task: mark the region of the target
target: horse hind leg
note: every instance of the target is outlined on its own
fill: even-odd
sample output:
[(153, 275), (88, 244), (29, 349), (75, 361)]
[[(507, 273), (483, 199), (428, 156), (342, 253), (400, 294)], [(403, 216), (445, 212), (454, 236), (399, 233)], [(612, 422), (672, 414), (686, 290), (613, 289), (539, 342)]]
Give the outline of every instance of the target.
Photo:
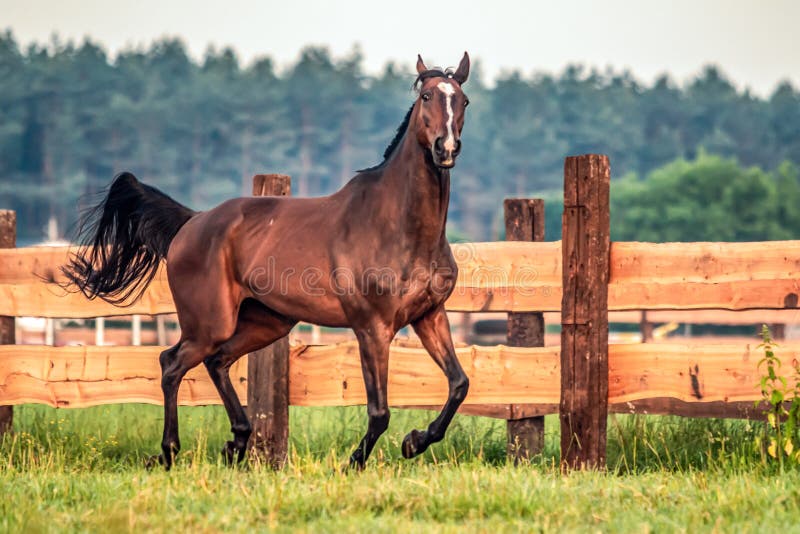
[[(190, 244), (179, 235), (171, 246), (167, 266), (167, 273), (182, 332), (180, 341), (176, 346), (163, 352), (160, 359), (162, 370), (162, 385), (165, 414), (161, 461), (168, 471), (175, 457), (180, 448), (177, 405), (178, 390), (182, 379), (188, 371), (219, 351), (220, 347), (234, 334), (241, 303), (238, 297), (240, 290), (228, 275), (226, 250), (217, 246), (204, 251), (191, 249)], [(205, 260), (207, 268), (201, 272), (194, 268), (194, 263), (199, 257)]]
[(182, 345), (182, 340), (175, 345), (165, 350), (160, 355), (159, 360), (162, 372), (161, 386), (164, 400), (164, 424), (161, 448), (162, 452), (159, 456), (151, 458), (148, 462), (148, 466), (152, 466), (157, 461), (164, 466), (166, 470), (170, 469), (180, 448), (180, 442), (178, 433), (177, 404), (177, 395), (181, 380), (189, 369), (187, 366), (181, 365), (178, 355)]
[[(189, 317), (190, 322), (181, 322), (183, 330), (181, 340), (173, 347), (162, 352), (160, 359), (162, 374), (162, 390), (164, 398), (164, 428), (161, 446), (162, 452), (158, 459), (166, 470), (170, 469), (180, 448), (178, 424), (178, 393), (181, 382), (187, 372), (201, 363), (210, 355), (216, 353), (221, 345), (235, 330), (236, 315), (233, 311), (228, 314), (220, 314), (218, 320), (205, 328), (198, 328), (199, 322), (196, 317)], [(181, 316), (181, 309), (179, 309), (179, 319)]]
[(208, 372), (222, 400), (231, 424), (233, 440), (225, 443), (222, 452), (224, 460), (229, 464), (242, 461), (252, 432), (251, 426), (246, 413), (231, 382), (229, 372), (231, 365), (244, 355), (267, 346), (288, 333), (296, 322), (276, 314), (256, 301), (246, 300), (241, 306), (235, 333), (221, 345), (218, 351), (204, 360)]
[(220, 343), (201, 342), (183, 338), (178, 344), (162, 352), (160, 358), (160, 362), (162, 370), (162, 389), (164, 401), (164, 427), (161, 446), (162, 452), (159, 456), (148, 461), (148, 466), (153, 466), (157, 460), (168, 472), (173, 464), (176, 456), (181, 448), (179, 436), (178, 413), (178, 391), (183, 378), (189, 370), (209, 358), (205, 355), (219, 353), (213, 348)]
[(181, 448), (180, 444), (178, 422), (178, 391), (183, 378), (189, 370), (197, 366), (202, 361), (204, 356), (212, 351), (213, 344), (186, 339), (182, 339), (174, 346), (162, 352), (159, 359), (162, 370), (162, 379), (161, 383), (164, 401), (164, 427), (161, 446), (162, 452), (159, 456), (148, 461), (148, 466), (152, 466), (156, 460), (163, 465), (166, 470), (170, 470), (176, 456)]

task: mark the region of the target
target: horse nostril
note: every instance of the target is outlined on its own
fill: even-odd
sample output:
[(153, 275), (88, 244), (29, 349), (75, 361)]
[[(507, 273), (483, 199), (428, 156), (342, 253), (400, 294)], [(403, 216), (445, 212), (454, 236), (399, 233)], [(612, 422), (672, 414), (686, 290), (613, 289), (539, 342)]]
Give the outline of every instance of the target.
[(461, 149), (462, 144), (460, 140), (456, 140), (455, 143), (455, 147), (453, 151), (453, 154), (454, 156), (459, 154)]
[(444, 151), (443, 142), (441, 137), (439, 137), (435, 140), (434, 145), (434, 149), (437, 154), (437, 155), (441, 155)]

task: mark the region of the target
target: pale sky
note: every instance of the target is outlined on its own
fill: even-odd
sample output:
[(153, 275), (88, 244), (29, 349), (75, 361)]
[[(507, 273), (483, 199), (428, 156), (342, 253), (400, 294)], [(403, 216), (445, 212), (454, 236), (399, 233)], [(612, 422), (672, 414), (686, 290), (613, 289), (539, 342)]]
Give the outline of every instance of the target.
[(454, 66), (465, 49), (480, 61), (489, 80), (504, 70), (519, 69), (528, 74), (536, 71), (559, 72), (569, 63), (579, 62), (600, 68), (628, 69), (639, 79), (648, 83), (665, 71), (682, 83), (708, 63), (716, 63), (739, 88), (749, 87), (759, 95), (768, 95), (779, 81), (788, 79), (800, 87), (800, 0), (640, 0), (566, 1), (462, 0), (432, 1), (404, 0), (389, 2), (374, 0), (297, 0), (267, 1), (228, 0), (221, 2), (193, 0), (0, 0), (0, 28), (10, 28), (23, 45), (34, 41), (47, 42), (55, 31), (64, 40), (90, 36), (112, 52), (131, 45), (144, 45), (161, 36), (181, 36), (193, 56), (200, 59), (208, 45), (233, 47), (245, 63), (260, 55), (270, 55), (281, 68), (295, 60), (304, 45), (328, 45), (336, 57), (348, 53), (357, 42), (362, 48), (366, 72), (377, 73), (389, 59), (410, 67), (419, 52), (429, 65)]

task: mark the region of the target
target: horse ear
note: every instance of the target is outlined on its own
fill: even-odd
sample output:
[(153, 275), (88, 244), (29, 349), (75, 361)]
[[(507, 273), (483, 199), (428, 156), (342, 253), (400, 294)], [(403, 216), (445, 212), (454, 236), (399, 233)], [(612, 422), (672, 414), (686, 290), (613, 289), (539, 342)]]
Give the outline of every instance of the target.
[(422, 74), (424, 72), (428, 70), (428, 69), (425, 65), (421, 57), (418, 53), (418, 57), (416, 65), (416, 69), (418, 73), (418, 74)]
[(467, 52), (465, 51), (457, 69), (453, 75), (453, 79), (455, 79), (459, 84), (463, 85), (467, 81), (469, 73), (470, 67), (470, 60)]

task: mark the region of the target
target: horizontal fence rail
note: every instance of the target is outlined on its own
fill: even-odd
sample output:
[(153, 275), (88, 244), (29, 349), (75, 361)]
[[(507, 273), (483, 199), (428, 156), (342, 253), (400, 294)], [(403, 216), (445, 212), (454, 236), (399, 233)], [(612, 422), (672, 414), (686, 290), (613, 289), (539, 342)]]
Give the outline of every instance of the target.
[[(718, 403), (746, 403), (752, 410), (753, 402), (762, 398), (758, 383), (763, 373), (756, 367), (764, 352), (754, 345), (609, 345), (609, 403), (616, 412), (667, 413), (682, 404), (686, 415), (735, 416), (740, 406), (721, 413)], [(82, 407), (123, 402), (162, 403), (158, 354), (164, 347), (53, 347), (29, 345), (0, 345), (0, 398), (7, 404), (41, 403), (56, 407)], [(517, 417), (557, 413), (560, 393), (560, 352), (558, 347), (499, 347), (458, 347), (457, 355), (472, 382), (463, 412), (510, 419), (509, 404), (520, 405)], [(365, 394), (356, 342), (325, 346), (293, 345), (290, 354), (289, 377), (289, 402), (296, 406), (344, 406), (365, 404)], [(388, 399), (393, 406), (438, 407), (447, 399), (447, 381), (423, 348), (391, 346)], [(220, 404), (220, 398), (202, 365), (190, 371), (180, 387), (179, 402), (183, 405)], [(800, 342), (780, 344), (774, 350), (783, 363), (780, 370), (790, 387), (794, 384), (793, 361), (800, 361)], [(231, 369), (231, 378), (243, 404), (247, 401), (247, 361), (242, 358)]]
[[(612, 242), (608, 296), (609, 310), (635, 310), (712, 309), (733, 310), (797, 308), (800, 276), (800, 241), (741, 243), (664, 243)], [(451, 247), (459, 266), (457, 286), (447, 303), (447, 310), (465, 312), (489, 312), (560, 311), (562, 294), (561, 281), (561, 242), (488, 242), (455, 244)], [(30, 247), (17, 249), (0, 249), (0, 313), (11, 316), (23, 316), (85, 318), (131, 314), (155, 315), (175, 312), (163, 267), (140, 300), (127, 308), (117, 308), (98, 299), (87, 301), (81, 294), (67, 293), (55, 284), (47, 284), (44, 280), (63, 280), (58, 269), (68, 259), (69, 247)]]
[[(710, 310), (652, 310), (647, 312), (647, 321), (654, 323), (678, 323), (701, 324), (730, 325), (790, 324), (800, 324), (800, 309), (748, 310), (739, 311), (710, 309)], [(615, 311), (609, 313), (609, 321), (619, 323), (635, 323), (640, 322), (642, 318), (641, 311)], [(545, 318), (550, 325), (557, 320), (557, 315), (553, 313), (546, 313)]]

